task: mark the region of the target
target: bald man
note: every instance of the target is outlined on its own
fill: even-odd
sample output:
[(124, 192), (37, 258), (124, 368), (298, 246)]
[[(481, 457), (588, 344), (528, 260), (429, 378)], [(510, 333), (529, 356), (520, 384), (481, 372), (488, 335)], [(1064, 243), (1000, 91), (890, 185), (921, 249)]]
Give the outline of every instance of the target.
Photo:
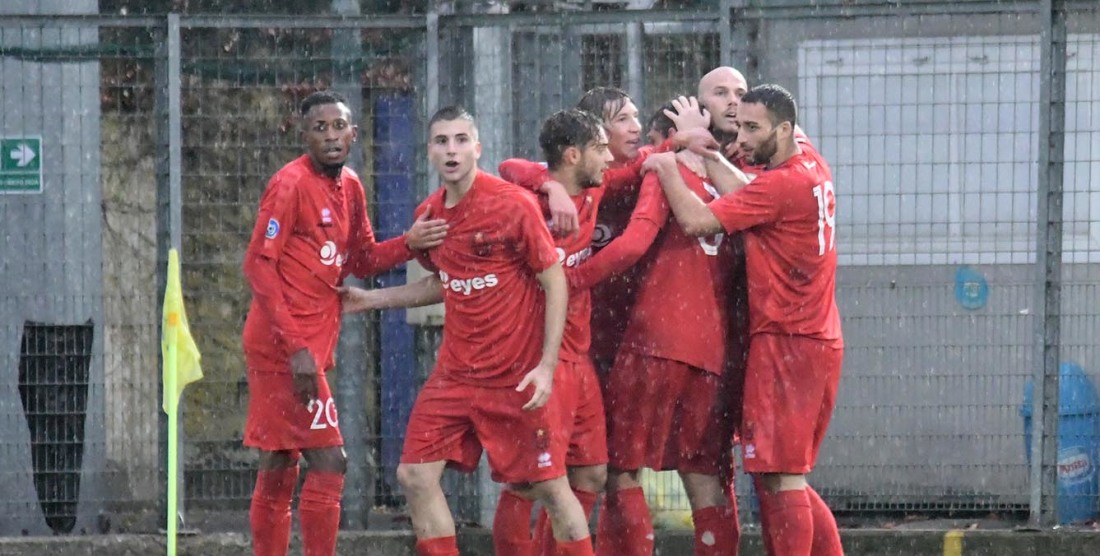
[(736, 118), (741, 99), (748, 91), (747, 82), (742, 73), (734, 68), (726, 66), (722, 66), (714, 69), (702, 77), (698, 85), (697, 93), (700, 104), (711, 114), (711, 131), (719, 143), (725, 144), (734, 139), (737, 133), (737, 127)]

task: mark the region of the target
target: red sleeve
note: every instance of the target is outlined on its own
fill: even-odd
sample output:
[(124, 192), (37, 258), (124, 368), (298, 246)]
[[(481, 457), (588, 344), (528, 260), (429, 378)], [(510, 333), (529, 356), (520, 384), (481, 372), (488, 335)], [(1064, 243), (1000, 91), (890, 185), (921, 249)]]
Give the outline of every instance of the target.
[(710, 202), (707, 206), (729, 234), (778, 220), (783, 200), (787, 195), (782, 185), (783, 174), (782, 170), (772, 170), (757, 177), (745, 186)]
[(503, 161), (498, 167), (498, 171), (501, 178), (534, 193), (539, 193), (543, 184), (550, 180), (549, 171), (545, 165), (523, 159), (514, 158)]
[(357, 182), (347, 185), (353, 188), (351, 215), (351, 231), (349, 239), (349, 260), (345, 268), (345, 274), (350, 273), (362, 278), (386, 272), (412, 259), (412, 252), (408, 249), (403, 235), (378, 243), (375, 237), (371, 223), (368, 217), (365, 196), (361, 183)]
[(291, 315), (287, 306), (283, 284), (277, 270), (278, 261), (296, 223), (298, 207), (297, 191), (294, 185), (281, 180), (278, 175), (271, 180), (261, 199), (259, 211), (250, 244), (245, 255), (243, 272), (251, 287), (256, 304), (271, 324), (273, 335), (293, 353), (306, 347), (304, 336)]
[(519, 228), (520, 245), (528, 266), (537, 273), (541, 273), (558, 261), (558, 257), (554, 241), (544, 220), (541, 216), (534, 198), (525, 193), (517, 195), (517, 224)]
[(615, 274), (621, 273), (633, 265), (645, 254), (668, 219), (669, 207), (666, 201), (655, 173), (650, 173), (643, 181), (641, 191), (630, 221), (623, 233), (583, 264), (566, 272), (571, 290), (582, 290), (587, 289)]

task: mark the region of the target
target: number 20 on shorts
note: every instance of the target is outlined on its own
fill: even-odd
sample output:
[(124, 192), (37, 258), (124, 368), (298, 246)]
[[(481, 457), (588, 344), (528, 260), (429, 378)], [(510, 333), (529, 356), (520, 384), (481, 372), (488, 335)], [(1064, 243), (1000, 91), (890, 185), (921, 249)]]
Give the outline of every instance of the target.
[(310, 428), (312, 430), (320, 430), (331, 427), (338, 428), (338, 418), (336, 406), (333, 398), (330, 397), (324, 400), (314, 399), (309, 402), (307, 409), (314, 416)]

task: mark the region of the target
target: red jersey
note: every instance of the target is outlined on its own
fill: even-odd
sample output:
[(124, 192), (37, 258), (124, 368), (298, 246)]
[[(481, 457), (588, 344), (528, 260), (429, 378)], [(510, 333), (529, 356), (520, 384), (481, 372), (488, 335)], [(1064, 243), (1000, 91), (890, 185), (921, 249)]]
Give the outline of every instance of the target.
[(802, 151), (773, 169), (765, 170), (746, 186), (709, 204), (709, 208), (728, 232), (743, 231), (749, 293), (750, 334), (768, 333), (804, 336), (831, 343), (835, 347), (843, 347), (839, 313), (835, 300), (835, 282), (837, 259), (834, 241), (836, 200), (830, 168), (815, 148), (807, 142), (799, 141)]
[(478, 171), (472, 187), (454, 207), (445, 208), (446, 189), (442, 187), (427, 198), (415, 211), (416, 218), (431, 206), (433, 218), (444, 218), (450, 226), (442, 244), (426, 252), (415, 254), (425, 268), (437, 273), (442, 284), (445, 309), (443, 337), (435, 369), (458, 381), (485, 387), (515, 386), (541, 360), (544, 329), (545, 298), (536, 275), (557, 263), (558, 255), (533, 195), (497, 177)]
[(280, 169), (271, 179), (261, 198), (258, 216), (245, 256), (244, 271), (254, 292), (243, 335), (247, 367), (256, 370), (274, 372), (290, 372), (289, 355), (306, 347), (313, 357), (320, 373), (332, 367), (341, 314), (340, 300), (335, 289), (350, 272), (363, 276), (389, 269), (412, 258), (401, 237), (376, 244), (367, 212), (364, 190), (358, 176), (346, 167), (337, 179), (325, 176), (315, 170), (308, 155), (303, 155)]
[[(577, 232), (566, 237), (555, 238), (558, 259), (566, 271), (582, 266), (592, 255), (591, 239), (596, 225), (597, 212), (605, 191), (603, 187), (584, 189), (580, 194), (572, 197), (577, 209), (579, 226)], [(576, 362), (589, 360), (589, 352), (591, 344), (591, 321), (592, 307), (591, 294), (588, 289), (570, 291), (567, 317), (562, 344), (561, 359)]]
[[(645, 176), (633, 219), (646, 219), (662, 229), (653, 242), (652, 247), (638, 267), (637, 295), (622, 341), (622, 349), (646, 355), (679, 361), (715, 374), (724, 373), (731, 289), (738, 259), (734, 242), (723, 233), (702, 237), (689, 236), (671, 218), (671, 212), (655, 172)], [(678, 165), (682, 177), (690, 190), (707, 203), (718, 197), (717, 191), (700, 177), (682, 165)]]

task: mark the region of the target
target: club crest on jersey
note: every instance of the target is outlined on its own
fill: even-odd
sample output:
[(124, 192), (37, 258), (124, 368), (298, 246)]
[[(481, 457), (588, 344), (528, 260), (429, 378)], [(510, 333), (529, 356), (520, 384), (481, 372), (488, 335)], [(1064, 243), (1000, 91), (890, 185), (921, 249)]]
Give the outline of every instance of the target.
[(265, 234), (265, 239), (272, 239), (276, 238), (280, 230), (280, 224), (277, 219), (272, 217), (268, 221)]
[(331, 210), (327, 207), (321, 209), (320, 218), (320, 226), (332, 226), (332, 217)]

